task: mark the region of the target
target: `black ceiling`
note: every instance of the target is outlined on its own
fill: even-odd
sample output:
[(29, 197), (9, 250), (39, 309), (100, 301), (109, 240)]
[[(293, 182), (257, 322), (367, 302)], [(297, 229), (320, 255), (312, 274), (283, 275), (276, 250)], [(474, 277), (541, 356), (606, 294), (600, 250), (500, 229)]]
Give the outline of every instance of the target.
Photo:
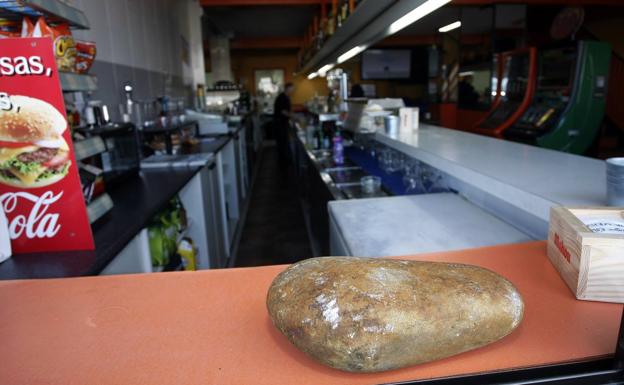
[[(494, 8), (486, 6), (482, 7), (476, 6), (452, 6), (442, 8), (416, 22), (403, 30), (398, 34), (405, 35), (429, 35), (437, 33), (439, 28), (449, 24), (458, 20), (462, 22), (461, 32), (464, 34), (481, 34), (491, 32), (494, 19)], [(498, 29), (508, 29), (523, 28), (526, 11), (525, 6), (513, 4), (505, 4), (497, 6), (496, 17), (496, 24)]]
[(311, 23), (314, 15), (320, 13), (317, 5), (298, 5), (296, 6), (258, 6), (236, 7), (204, 7), (204, 36), (218, 33), (237, 38), (278, 37), (302, 37)]

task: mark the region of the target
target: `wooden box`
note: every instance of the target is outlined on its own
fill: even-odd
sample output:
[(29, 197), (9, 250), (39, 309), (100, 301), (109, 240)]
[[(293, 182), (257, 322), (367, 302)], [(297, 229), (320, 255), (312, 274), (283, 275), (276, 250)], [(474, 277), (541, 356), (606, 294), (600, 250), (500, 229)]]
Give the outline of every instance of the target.
[(548, 243), (548, 256), (566, 283), (578, 299), (624, 303), (624, 233), (618, 234), (594, 232), (584, 223), (593, 224), (598, 227), (603, 223), (622, 223), (624, 228), (624, 209), (612, 207), (596, 208), (578, 208), (552, 207), (550, 213), (550, 219)]

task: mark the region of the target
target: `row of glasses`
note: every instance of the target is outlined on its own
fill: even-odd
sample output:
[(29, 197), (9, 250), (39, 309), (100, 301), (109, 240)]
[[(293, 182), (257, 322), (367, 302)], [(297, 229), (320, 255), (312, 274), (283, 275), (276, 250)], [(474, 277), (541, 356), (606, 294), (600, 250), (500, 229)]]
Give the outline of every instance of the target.
[[(133, 103), (132, 107), (133, 123), (140, 129), (145, 128), (149, 128), (153, 127), (156, 123), (158, 116), (156, 105), (156, 100), (138, 100)], [(126, 109), (126, 105), (120, 105), (120, 110)]]
[(420, 181), (425, 192), (428, 193), (444, 192), (448, 190), (448, 189), (445, 185), (442, 174), (435, 168), (424, 163), (421, 163), (420, 168)]
[(404, 166), (405, 162), (405, 157), (401, 152), (385, 147), (377, 151), (378, 161), (379, 165), (382, 170), (387, 173), (391, 173), (402, 170)]
[(445, 181), (442, 173), (435, 168), (427, 164), (411, 158), (396, 150), (383, 146), (385, 147), (377, 148), (375, 152), (379, 166), (385, 173), (403, 172), (403, 182), (406, 188), (405, 194), (414, 194), (444, 192), (448, 191)]
[(171, 99), (170, 104), (170, 117), (172, 125), (177, 125), (185, 122), (186, 118), (185, 111), (185, 103), (184, 99), (180, 98), (174, 98), (176, 99)]
[(404, 169), (403, 178), (403, 182), (406, 187), (405, 194), (415, 194), (423, 192), (422, 184), (420, 179), (421, 163), (414, 159), (409, 159), (405, 162)]

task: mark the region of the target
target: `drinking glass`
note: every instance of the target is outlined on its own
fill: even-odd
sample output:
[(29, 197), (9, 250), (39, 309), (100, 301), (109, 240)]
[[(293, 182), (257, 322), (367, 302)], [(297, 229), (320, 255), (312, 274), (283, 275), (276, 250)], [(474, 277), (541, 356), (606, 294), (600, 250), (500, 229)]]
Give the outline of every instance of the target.
[(377, 176), (365, 176), (360, 179), (360, 183), (363, 196), (374, 196), (380, 192), (381, 186), (381, 178)]
[(435, 168), (422, 162), (420, 169), (420, 180), (423, 187), (426, 192), (429, 193), (444, 192), (448, 191), (448, 187), (446, 185), (442, 174)]
[(391, 150), (387, 148), (382, 148), (377, 151), (377, 158), (379, 166), (384, 172), (389, 173), (391, 168)]
[(404, 171), (403, 182), (406, 187), (405, 194), (411, 194), (422, 193), (423, 189), (420, 180), (420, 162), (414, 159), (407, 159), (405, 163), (403, 170)]

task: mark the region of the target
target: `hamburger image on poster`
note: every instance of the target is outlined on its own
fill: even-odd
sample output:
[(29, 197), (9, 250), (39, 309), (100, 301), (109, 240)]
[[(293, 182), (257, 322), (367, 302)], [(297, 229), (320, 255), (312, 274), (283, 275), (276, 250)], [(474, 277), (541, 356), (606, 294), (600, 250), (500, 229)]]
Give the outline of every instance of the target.
[(30, 97), (18, 95), (9, 96), (10, 103), (3, 103), (10, 108), (0, 108), (0, 183), (21, 188), (33, 188), (46, 186), (56, 183), (67, 175), (71, 162), (69, 158), (69, 147), (63, 136), (67, 123), (63, 115), (54, 107), (45, 101)]

